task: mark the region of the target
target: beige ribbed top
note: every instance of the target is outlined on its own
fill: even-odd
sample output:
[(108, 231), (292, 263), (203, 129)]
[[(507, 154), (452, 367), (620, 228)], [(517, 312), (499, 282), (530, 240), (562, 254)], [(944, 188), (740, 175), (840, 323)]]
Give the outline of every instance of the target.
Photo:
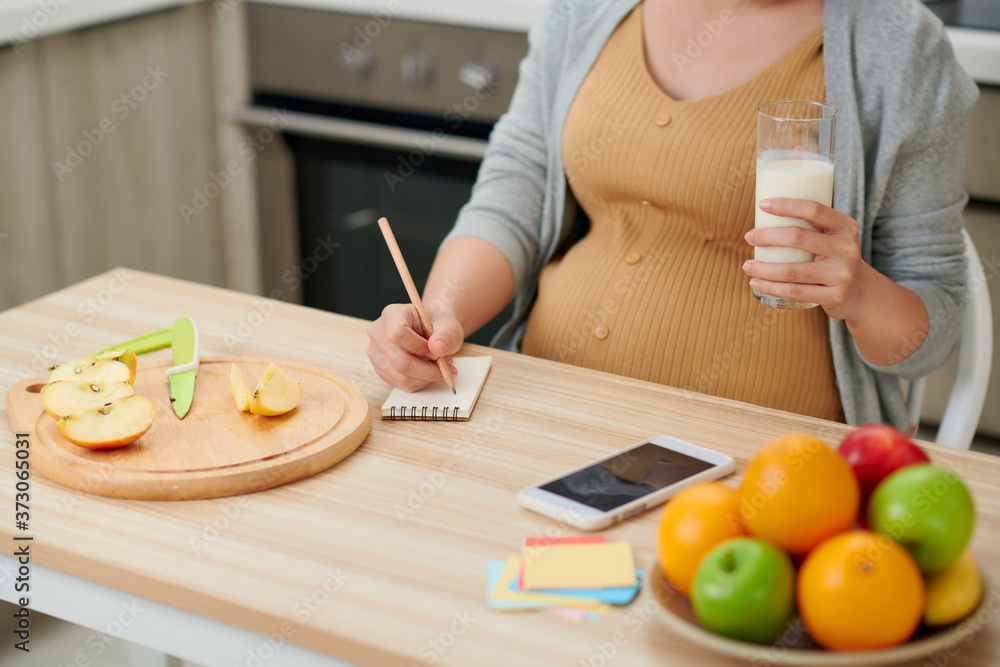
[(678, 387), (827, 419), (843, 420), (829, 343), (827, 319), (822, 309), (783, 312), (755, 302), (741, 266), (753, 253), (742, 237), (754, 224), (756, 106), (779, 99), (825, 99), (821, 28), (815, 31), (760, 74), (727, 92), (700, 100), (676, 101), (660, 89), (645, 66), (641, 3), (615, 30), (577, 94), (565, 123), (562, 154), (571, 189), (592, 223), (588, 235), (545, 268), (521, 348), (525, 353)]

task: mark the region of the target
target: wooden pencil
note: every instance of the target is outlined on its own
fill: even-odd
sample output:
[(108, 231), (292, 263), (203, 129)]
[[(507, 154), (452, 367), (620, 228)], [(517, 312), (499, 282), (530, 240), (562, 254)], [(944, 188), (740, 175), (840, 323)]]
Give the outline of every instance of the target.
[[(433, 332), (433, 326), (423, 306), (422, 302), (387, 219), (383, 217), (378, 220), (378, 223), (411, 301), (416, 310), (428, 341)], [(437, 361), (445, 382), (455, 395), (456, 392), (454, 380), (444, 358), (440, 357)]]

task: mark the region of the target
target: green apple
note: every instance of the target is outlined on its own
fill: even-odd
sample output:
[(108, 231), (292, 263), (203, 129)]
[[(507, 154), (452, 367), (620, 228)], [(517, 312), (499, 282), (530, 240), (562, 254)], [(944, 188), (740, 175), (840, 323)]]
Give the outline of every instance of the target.
[(964, 483), (950, 470), (930, 464), (907, 466), (890, 475), (877, 486), (869, 501), (868, 512), (868, 524), (871, 529), (893, 538), (910, 552), (924, 574), (937, 572), (947, 567), (959, 557), (968, 543), (972, 533), (975, 519), (975, 510), (971, 495)]
[(794, 613), (795, 585), (795, 571), (791, 559), (783, 550), (768, 542), (755, 538), (740, 537), (728, 540), (718, 545), (705, 556), (698, 568), (693, 582), (691, 600), (696, 616), (705, 627), (715, 633), (735, 639), (754, 642), (771, 642), (781, 634)]

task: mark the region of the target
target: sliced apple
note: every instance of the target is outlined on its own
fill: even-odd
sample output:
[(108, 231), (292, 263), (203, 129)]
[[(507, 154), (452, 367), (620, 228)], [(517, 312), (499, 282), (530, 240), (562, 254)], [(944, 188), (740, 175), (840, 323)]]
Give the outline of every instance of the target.
[(127, 349), (106, 353), (97, 357), (87, 357), (65, 364), (53, 366), (50, 370), (49, 382), (62, 381), (69, 381), (88, 382), (97, 381), (112, 382), (121, 381), (133, 383), (136, 375), (137, 361), (135, 353)]
[(88, 382), (66, 381), (57, 381), (48, 384), (43, 387), (40, 394), (43, 406), (48, 414), (57, 419), (114, 401), (134, 394), (133, 386), (125, 381), (114, 382), (94, 381)]
[(302, 396), (301, 386), (296, 380), (278, 368), (275, 364), (271, 363), (253, 393), (250, 410), (254, 415), (273, 416), (284, 414), (292, 410), (300, 403)]
[(120, 350), (107, 352), (94, 358), (99, 361), (112, 360), (124, 364), (129, 370), (129, 379), (127, 380), (130, 384), (134, 383), (137, 370), (137, 355), (130, 349), (125, 348)]
[(137, 440), (148, 431), (154, 421), (155, 411), (151, 402), (142, 396), (132, 395), (61, 418), (56, 424), (62, 435), (75, 444), (90, 449), (109, 449), (129, 445)]
[(242, 373), (235, 364), (231, 364), (230, 378), (230, 384), (234, 399), (237, 409), (243, 412), (250, 411), (251, 407), (251, 391)]

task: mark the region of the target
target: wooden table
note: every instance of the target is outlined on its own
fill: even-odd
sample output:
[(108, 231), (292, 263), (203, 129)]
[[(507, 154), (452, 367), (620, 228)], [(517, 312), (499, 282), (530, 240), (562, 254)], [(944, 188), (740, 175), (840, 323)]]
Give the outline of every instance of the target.
[[(120, 592), (161, 610), (175, 610), (187, 625), (141, 636), (168, 652), (224, 665), (287, 664), (280, 655), (299, 647), (352, 662), (383, 665), (738, 665), (671, 636), (648, 589), (629, 607), (615, 609), (596, 622), (577, 622), (544, 613), (494, 614), (485, 608), (487, 561), (516, 553), (524, 536), (570, 532), (559, 524), (521, 509), (515, 500), (518, 489), (654, 434), (669, 434), (734, 455), (742, 469), (761, 444), (783, 433), (803, 429), (837, 445), (848, 427), (494, 350), (494, 366), (472, 420), (466, 423), (375, 423), (363, 447), (335, 468), (291, 485), (237, 498), (169, 503), (114, 500), (69, 491), (35, 474), (31, 484), (32, 565), (74, 590)], [(77, 358), (109, 344), (169, 325), (181, 314), (198, 322), (203, 357), (232, 354), (298, 360), (326, 367), (356, 382), (376, 411), (389, 392), (367, 363), (365, 322), (302, 307), (120, 268), (0, 314), (0, 385), (4, 391), (17, 380), (43, 374), (49, 363)], [(1000, 581), (1000, 458), (927, 445), (934, 461), (957, 469), (972, 489), (979, 515), (972, 548), (995, 581)], [(631, 541), (640, 568), (654, 568), (658, 510), (606, 531), (610, 539)], [(959, 645), (950, 665), (1000, 665), (1000, 623), (993, 622), (970, 643)], [(7, 413), (0, 417), (0, 483), (9, 502), (13, 497), (15, 448)], [(220, 646), (192, 655), (195, 628), (203, 618), (205, 627), (238, 629), (246, 645)], [(0, 526), (9, 546), (15, 533), (12, 501)], [(143, 358), (147, 362), (169, 359), (165, 349)], [(5, 583), (0, 598), (15, 599), (11, 583)], [(64, 604), (86, 610), (87, 600), (66, 600)], [(88, 620), (100, 630), (106, 617)]]

